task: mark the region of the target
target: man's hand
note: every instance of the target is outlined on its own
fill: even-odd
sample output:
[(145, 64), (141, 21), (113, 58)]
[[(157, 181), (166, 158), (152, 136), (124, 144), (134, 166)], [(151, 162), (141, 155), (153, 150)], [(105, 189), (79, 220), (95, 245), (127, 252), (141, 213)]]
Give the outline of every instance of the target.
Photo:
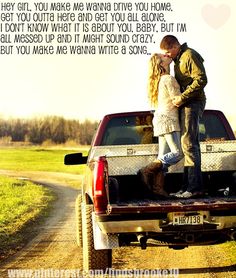
[(181, 97), (182, 96), (175, 96), (172, 100), (173, 105), (178, 106), (176, 107), (180, 107), (183, 103)]

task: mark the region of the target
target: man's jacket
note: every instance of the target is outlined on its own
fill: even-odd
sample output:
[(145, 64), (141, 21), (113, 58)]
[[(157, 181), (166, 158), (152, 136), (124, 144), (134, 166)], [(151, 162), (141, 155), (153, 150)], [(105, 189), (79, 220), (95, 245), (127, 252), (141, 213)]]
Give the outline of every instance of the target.
[(207, 78), (204, 66), (203, 64), (204, 60), (198, 52), (188, 47), (185, 42), (182, 46), (181, 44), (180, 52), (174, 61), (175, 63), (174, 69), (175, 71), (175, 77), (180, 85), (182, 94), (181, 97), (183, 103), (187, 103), (188, 101), (197, 100), (204, 100), (206, 99), (204, 91), (204, 87), (206, 86), (207, 82)]

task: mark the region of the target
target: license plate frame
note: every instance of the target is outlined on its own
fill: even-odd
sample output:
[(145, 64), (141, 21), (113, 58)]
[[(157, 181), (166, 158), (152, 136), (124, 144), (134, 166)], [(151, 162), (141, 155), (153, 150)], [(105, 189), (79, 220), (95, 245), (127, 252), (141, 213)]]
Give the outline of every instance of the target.
[(173, 225), (178, 226), (190, 225), (191, 226), (199, 225), (203, 225), (204, 221), (203, 215), (199, 213), (193, 214), (179, 213), (179, 212), (177, 213), (173, 213)]

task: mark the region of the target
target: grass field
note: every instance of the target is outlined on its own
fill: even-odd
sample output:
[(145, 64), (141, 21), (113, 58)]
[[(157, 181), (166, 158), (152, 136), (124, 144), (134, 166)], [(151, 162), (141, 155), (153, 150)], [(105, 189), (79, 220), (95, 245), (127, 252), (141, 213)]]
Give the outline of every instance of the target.
[(64, 158), (65, 154), (76, 152), (82, 152), (84, 156), (87, 154), (88, 148), (83, 148), (76, 150), (68, 150), (57, 148), (50, 148), (30, 147), (26, 147), (16, 148), (12, 147), (6, 148), (0, 148), (0, 169), (12, 170), (17, 171), (35, 171), (58, 172), (78, 174), (82, 174), (85, 166), (68, 166), (64, 165)]
[(29, 181), (21, 180), (13, 178), (5, 177), (0, 177), (0, 258), (5, 255), (9, 253), (12, 248), (17, 249), (23, 244), (25, 236), (25, 230), (33, 221), (37, 221), (43, 216), (47, 215), (50, 202), (55, 198), (51, 191), (44, 187), (34, 184)]
[[(11, 250), (19, 248), (24, 242), (27, 234), (32, 234), (32, 229), (42, 217), (46, 216), (50, 207), (50, 205), (55, 198), (52, 192), (48, 189), (39, 185), (36, 185), (29, 181), (10, 177), (0, 176), (0, 258), (8, 255)], [(57, 172), (59, 177), (57, 181), (64, 182), (63, 177), (61, 179), (59, 173), (77, 174), (80, 175), (84, 170), (84, 166), (64, 166), (64, 158), (65, 154), (77, 152), (82, 152), (85, 156), (87, 153), (87, 148), (83, 148), (75, 150), (70, 150), (59, 148), (25, 147), (0, 147), (0, 170), (9, 170), (24, 175), (25, 172), (30, 172), (39, 173), (40, 176), (47, 175), (48, 172)], [(65, 181), (70, 185), (78, 187), (78, 182), (69, 181)], [(26, 230), (30, 228), (30, 232)]]

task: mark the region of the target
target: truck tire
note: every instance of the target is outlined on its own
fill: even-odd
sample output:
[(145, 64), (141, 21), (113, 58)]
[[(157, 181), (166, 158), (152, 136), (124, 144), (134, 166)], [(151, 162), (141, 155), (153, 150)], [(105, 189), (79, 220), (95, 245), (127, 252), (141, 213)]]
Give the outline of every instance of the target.
[(105, 270), (111, 267), (112, 261), (112, 251), (111, 249), (103, 250), (95, 250), (94, 247), (93, 233), (92, 218), (93, 205), (88, 205), (86, 204), (82, 206), (82, 225), (83, 247), (83, 268), (86, 272), (87, 271), (94, 269)]
[(82, 217), (81, 210), (82, 196), (83, 195), (79, 194), (76, 200), (75, 208), (76, 216), (76, 241), (78, 246), (81, 247), (82, 247)]

